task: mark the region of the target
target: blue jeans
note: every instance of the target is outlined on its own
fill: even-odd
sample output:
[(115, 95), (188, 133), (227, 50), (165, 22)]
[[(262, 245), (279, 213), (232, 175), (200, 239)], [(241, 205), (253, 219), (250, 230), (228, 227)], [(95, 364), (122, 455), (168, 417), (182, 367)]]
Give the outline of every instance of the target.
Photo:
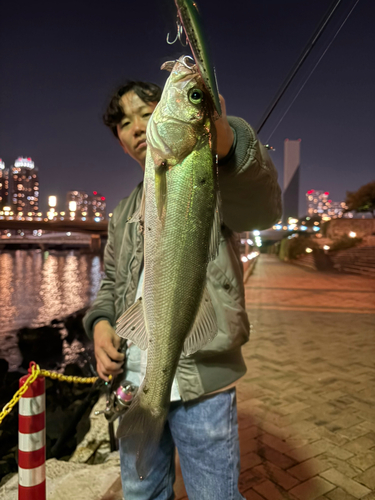
[(125, 500), (174, 500), (173, 485), (175, 478), (175, 445), (178, 451), (183, 478), (189, 500), (245, 500), (238, 490), (238, 481), (240, 469), (240, 459), (235, 388), (205, 397), (196, 402), (183, 403), (180, 401), (171, 403), (168, 418), (154, 464), (149, 474), (143, 481), (139, 480), (135, 467), (135, 456), (127, 451), (127, 440), (120, 440), (121, 475)]

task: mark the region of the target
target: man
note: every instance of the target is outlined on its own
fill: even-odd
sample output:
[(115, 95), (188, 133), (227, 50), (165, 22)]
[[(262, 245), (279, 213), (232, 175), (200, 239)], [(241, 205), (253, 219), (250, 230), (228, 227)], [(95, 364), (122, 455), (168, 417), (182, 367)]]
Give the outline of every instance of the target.
[[(170, 412), (154, 463), (149, 475), (140, 482), (135, 467), (135, 456), (129, 452), (126, 440), (120, 440), (121, 472), (125, 500), (170, 500), (174, 498), (173, 485), (175, 477), (174, 462), (175, 446), (178, 450), (183, 477), (189, 500), (238, 500), (243, 498), (238, 491), (239, 463), (239, 447), (235, 390), (233, 385), (247, 370), (241, 354), (241, 346), (249, 339), (249, 324), (245, 308), (242, 266), (233, 233), (270, 227), (281, 215), (280, 189), (277, 183), (277, 174), (266, 151), (258, 141), (252, 128), (242, 119), (226, 116), (225, 102), (221, 96), (222, 117), (215, 122), (219, 163), (219, 184), (222, 202), (223, 226), (218, 258), (209, 264), (207, 274), (208, 286), (218, 323), (218, 333), (214, 340), (197, 353), (189, 357), (181, 357), (172, 391)], [(120, 341), (114, 330), (115, 322), (142, 292), (139, 284), (143, 263), (143, 239), (135, 224), (126, 223), (139, 206), (142, 192), (142, 183), (117, 206), (109, 223), (108, 240), (104, 256), (106, 274), (97, 297), (84, 319), (84, 326), (89, 336), (94, 338), (98, 375), (105, 380), (122, 372), (125, 354), (118, 352)], [(115, 93), (103, 119), (111, 129), (124, 151), (145, 168), (147, 123), (162, 93), (156, 85), (139, 82), (130, 82)], [(125, 378), (140, 385), (142, 356), (136, 346), (132, 345), (126, 352), (127, 357)]]

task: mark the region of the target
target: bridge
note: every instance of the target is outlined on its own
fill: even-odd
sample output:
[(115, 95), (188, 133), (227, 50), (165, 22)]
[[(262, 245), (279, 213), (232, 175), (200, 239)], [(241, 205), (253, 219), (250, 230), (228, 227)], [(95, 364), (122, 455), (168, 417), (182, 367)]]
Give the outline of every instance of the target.
[[(14, 235), (10, 233), (1, 237), (0, 242), (0, 250), (6, 248), (10, 249), (27, 248), (40, 248), (45, 251), (50, 248), (61, 249), (89, 248), (94, 252), (99, 252), (102, 247), (102, 240), (107, 239), (108, 221), (101, 221), (97, 222), (93, 221), (69, 220), (44, 221), (30, 220), (28, 221), (4, 219), (0, 221), (0, 231), (23, 231), (28, 232), (36, 230), (41, 231), (36, 235), (25, 234), (23, 235)], [(65, 233), (59, 237), (55, 233)], [(48, 232), (43, 235), (42, 232)]]
[(103, 236), (107, 236), (108, 221), (104, 220), (99, 222), (91, 221), (71, 220), (67, 219), (52, 221), (22, 220), (8, 219), (0, 220), (0, 230), (37, 230), (59, 232), (76, 232), (92, 234)]

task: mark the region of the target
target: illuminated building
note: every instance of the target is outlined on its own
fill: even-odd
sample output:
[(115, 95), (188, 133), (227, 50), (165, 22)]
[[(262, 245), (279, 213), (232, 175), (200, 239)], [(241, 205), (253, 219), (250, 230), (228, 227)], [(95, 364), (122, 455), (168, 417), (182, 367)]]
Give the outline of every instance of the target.
[(300, 169), (300, 148), (301, 140), (292, 140), (286, 139), (284, 142), (284, 178), (283, 201), (283, 220), (285, 224), (289, 217), (298, 218), (299, 185)]
[(39, 210), (39, 187), (38, 170), (31, 158), (27, 158), (19, 157), (10, 169), (11, 181), (10, 201), (14, 212), (31, 213), (34, 217)]
[(93, 191), (93, 194), (89, 198), (89, 209), (88, 216), (93, 218), (98, 221), (105, 219), (106, 211), (106, 198), (96, 191)]
[(71, 206), (75, 206), (70, 202), (76, 202), (75, 208), (76, 207), (75, 211), (77, 217), (83, 217), (87, 216), (88, 209), (89, 205), (89, 198), (87, 193), (83, 191), (79, 191), (71, 191), (67, 192), (66, 201), (66, 212), (69, 212)]
[(319, 216), (322, 218), (327, 220), (333, 218), (342, 218), (340, 217), (352, 218), (353, 216), (352, 212), (344, 213), (344, 211), (347, 207), (344, 201), (339, 202), (335, 202), (329, 199), (329, 191), (314, 190), (310, 190), (306, 192), (307, 211), (307, 215), (311, 217), (315, 216)]
[(75, 217), (80, 217), (85, 220), (87, 218), (99, 220), (104, 220), (106, 215), (106, 204), (105, 197), (96, 191), (94, 191), (92, 195), (88, 195), (85, 191), (70, 191), (67, 193), (66, 204), (66, 210), (68, 213), (72, 213), (71, 207), (75, 207), (74, 214), (75, 212)]
[(0, 210), (3, 210), (3, 207), (9, 205), (9, 173), (10, 175), (9, 169), (5, 168), (5, 164), (0, 158)]

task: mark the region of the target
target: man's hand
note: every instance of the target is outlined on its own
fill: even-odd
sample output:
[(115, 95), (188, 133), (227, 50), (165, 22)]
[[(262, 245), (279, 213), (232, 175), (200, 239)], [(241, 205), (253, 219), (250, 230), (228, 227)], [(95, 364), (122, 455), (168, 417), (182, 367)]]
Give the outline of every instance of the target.
[(234, 135), (232, 130), (227, 119), (225, 101), (222, 95), (220, 95), (220, 100), (222, 111), (222, 115), (214, 123), (216, 128), (217, 138), (217, 152), (219, 160), (225, 157), (229, 152), (232, 146), (234, 139)]
[(124, 354), (117, 351), (120, 346), (120, 339), (116, 334), (114, 329), (107, 320), (102, 320), (97, 323), (94, 328), (94, 347), (97, 364), (97, 370), (99, 377), (109, 382), (109, 375), (115, 376), (123, 371), (122, 366), (124, 362)]

